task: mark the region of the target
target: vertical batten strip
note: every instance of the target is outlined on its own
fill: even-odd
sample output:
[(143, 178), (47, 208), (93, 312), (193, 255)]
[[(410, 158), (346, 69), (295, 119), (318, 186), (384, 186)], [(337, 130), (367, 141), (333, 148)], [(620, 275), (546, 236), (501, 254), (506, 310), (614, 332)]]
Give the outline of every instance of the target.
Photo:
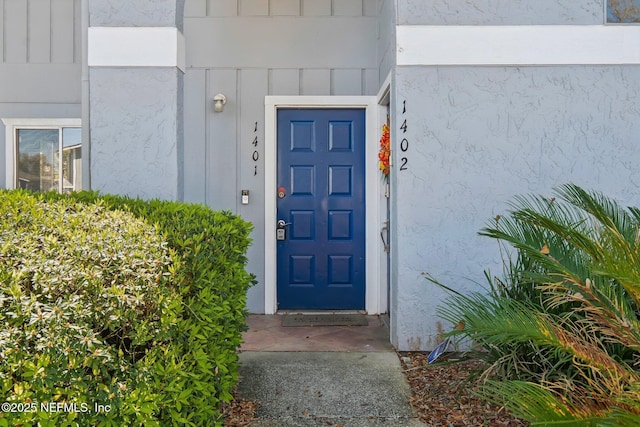
[(4, 14), (5, 7), (4, 0), (0, 0), (0, 22), (2, 25), (0, 33), (0, 63), (5, 63), (5, 38), (4, 36), (6, 28), (6, 24), (4, 19), (5, 13)]

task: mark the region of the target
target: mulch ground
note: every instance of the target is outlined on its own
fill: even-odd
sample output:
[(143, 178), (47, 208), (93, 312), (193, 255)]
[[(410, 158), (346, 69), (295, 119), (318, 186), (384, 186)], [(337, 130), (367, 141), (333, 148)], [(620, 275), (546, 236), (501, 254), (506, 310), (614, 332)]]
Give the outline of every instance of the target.
[(235, 427), (243, 427), (248, 426), (254, 418), (255, 412), (258, 405), (257, 403), (237, 398), (235, 397), (233, 401), (223, 407), (224, 421), (224, 426)]
[[(410, 402), (420, 420), (430, 427), (465, 427), (470, 426), (525, 427), (529, 424), (514, 417), (504, 409), (481, 400), (473, 392), (478, 386), (477, 381), (468, 381), (471, 375), (481, 367), (481, 362), (475, 360), (452, 363), (446, 363), (446, 359), (430, 366), (427, 362), (427, 355), (422, 353), (401, 353), (400, 358), (402, 367), (412, 391)], [(234, 427), (249, 426), (254, 417), (257, 404), (249, 401), (236, 399), (224, 408), (225, 426)]]
[(431, 427), (457, 427), (476, 426), (521, 427), (528, 426), (527, 422), (517, 419), (504, 409), (480, 399), (473, 393), (478, 387), (478, 380), (473, 381), (468, 378), (478, 378), (476, 374), (482, 366), (480, 361), (474, 360), (448, 363), (446, 359), (441, 360), (431, 365), (427, 363), (427, 355), (422, 353), (401, 353), (400, 358), (403, 370), (412, 390), (410, 402), (422, 422)]

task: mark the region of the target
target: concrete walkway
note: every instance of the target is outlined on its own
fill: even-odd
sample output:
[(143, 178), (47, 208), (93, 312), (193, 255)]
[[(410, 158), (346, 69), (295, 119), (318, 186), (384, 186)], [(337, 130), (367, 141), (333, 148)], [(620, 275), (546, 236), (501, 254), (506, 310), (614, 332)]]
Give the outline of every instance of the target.
[[(252, 316), (249, 321), (250, 330), (245, 335), (245, 349), (240, 355), (241, 366), (238, 393), (240, 397), (259, 403), (252, 426), (267, 427), (308, 426), (375, 427), (379, 426), (416, 427), (425, 425), (416, 419), (408, 402), (410, 390), (402, 371), (398, 357), (386, 340), (384, 325), (374, 316), (370, 316), (369, 327), (319, 327), (281, 328), (279, 316)], [(273, 335), (284, 334), (281, 338), (283, 351), (270, 339)], [(313, 347), (314, 351), (294, 351), (296, 340), (301, 348)]]

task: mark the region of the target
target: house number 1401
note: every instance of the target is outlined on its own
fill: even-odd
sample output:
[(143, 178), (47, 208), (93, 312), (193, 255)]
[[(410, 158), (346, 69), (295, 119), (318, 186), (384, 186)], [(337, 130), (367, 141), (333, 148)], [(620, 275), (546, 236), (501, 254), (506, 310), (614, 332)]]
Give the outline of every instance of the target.
[(409, 141), (405, 135), (407, 131), (407, 119), (404, 117), (407, 110), (406, 105), (406, 100), (403, 100), (403, 107), (401, 117), (402, 123), (400, 127), (402, 139), (400, 143), (400, 149), (404, 156), (400, 160), (400, 170), (403, 171), (408, 169), (408, 158), (406, 154), (409, 148)]
[(252, 140), (251, 144), (254, 148), (254, 150), (251, 156), (252, 159), (254, 164), (252, 165), (254, 166), (253, 170), (253, 174), (255, 177), (258, 173), (257, 167), (257, 163), (259, 159), (259, 153), (257, 148), (258, 146), (258, 124), (257, 120), (254, 124), (254, 132), (253, 130), (254, 135), (253, 142)]

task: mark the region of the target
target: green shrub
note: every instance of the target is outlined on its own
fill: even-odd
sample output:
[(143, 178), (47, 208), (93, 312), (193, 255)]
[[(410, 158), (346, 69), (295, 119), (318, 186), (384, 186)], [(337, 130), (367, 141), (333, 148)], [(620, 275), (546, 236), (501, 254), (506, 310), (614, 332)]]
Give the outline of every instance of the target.
[[(0, 414), (0, 425), (39, 425), (46, 426), (79, 425), (158, 425), (155, 415), (160, 411), (158, 399), (161, 395), (155, 388), (153, 382), (156, 375), (152, 366), (139, 361), (159, 342), (166, 341), (176, 334), (176, 307), (180, 307), (180, 298), (169, 279), (170, 256), (167, 246), (156, 229), (129, 213), (108, 210), (100, 204), (84, 205), (67, 198), (46, 203), (29, 194), (20, 191), (0, 193), (0, 377), (0, 400), (7, 405)], [(94, 404), (103, 405), (97, 413)]]
[(640, 306), (640, 209), (631, 207), (626, 209), (601, 194), (588, 192), (574, 185), (567, 185), (557, 190), (557, 198), (534, 197), (517, 199), (509, 216), (499, 218), (480, 233), (507, 243), (516, 249), (516, 259), (509, 262), (505, 280), (493, 280), (490, 294), (455, 295), (439, 309), (440, 315), (455, 324), (463, 319), (465, 328), (450, 334), (469, 337), (483, 348), (492, 365), (490, 373), (498, 375), (495, 380), (487, 383), (483, 393), (485, 397), (505, 406), (534, 425), (615, 426), (640, 425)]
[[(89, 204), (99, 202), (109, 208), (127, 211), (155, 226), (162, 234), (173, 254), (170, 268), (183, 303), (177, 308), (176, 333), (166, 342), (153, 348), (145, 359), (153, 376), (153, 388), (158, 392), (159, 418), (163, 425), (209, 425), (222, 423), (220, 411), (221, 403), (231, 401), (231, 392), (238, 379), (238, 360), (237, 349), (241, 343), (241, 333), (246, 327), (246, 293), (254, 278), (245, 271), (247, 249), (250, 243), (251, 224), (228, 212), (213, 211), (204, 206), (156, 200), (146, 201), (124, 197), (83, 192), (70, 195), (75, 199)], [(63, 197), (52, 192), (39, 196), (51, 200)]]
[[(203, 206), (161, 201), (148, 201), (91, 193), (55, 194), (30, 194), (20, 191), (0, 192), (0, 293), (0, 386), (3, 400), (22, 412), (0, 412), (0, 425), (141, 425), (221, 425), (221, 402), (229, 401), (238, 377), (237, 353), (246, 319), (246, 293), (254, 278), (244, 270), (251, 225), (228, 212), (215, 212)], [(97, 413), (93, 404), (103, 405)]]

